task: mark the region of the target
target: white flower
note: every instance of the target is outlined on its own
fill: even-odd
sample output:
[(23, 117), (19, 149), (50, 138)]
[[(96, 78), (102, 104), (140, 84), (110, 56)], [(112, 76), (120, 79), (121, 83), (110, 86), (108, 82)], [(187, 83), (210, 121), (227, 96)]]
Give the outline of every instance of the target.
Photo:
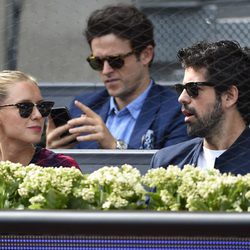
[(38, 203), (46, 203), (46, 201), (45, 197), (43, 197), (40, 193), (39, 195), (31, 197), (29, 200), (32, 205)]

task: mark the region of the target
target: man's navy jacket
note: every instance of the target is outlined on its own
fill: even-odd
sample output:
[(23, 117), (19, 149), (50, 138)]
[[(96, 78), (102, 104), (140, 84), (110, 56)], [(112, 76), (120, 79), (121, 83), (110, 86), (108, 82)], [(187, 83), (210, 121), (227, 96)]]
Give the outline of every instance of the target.
[[(151, 163), (151, 168), (160, 167), (167, 167), (170, 165), (178, 165), (181, 169), (187, 164), (191, 164), (197, 167), (198, 158), (200, 153), (203, 149), (203, 138), (196, 138), (191, 140), (172, 146), (159, 150), (153, 157)], [(215, 168), (220, 170), (221, 173), (226, 173), (230, 172), (233, 174), (245, 174), (250, 173), (250, 129), (246, 128), (234, 143), (221, 155), (216, 159), (215, 164)]]
[[(168, 146), (190, 139), (187, 135), (186, 126), (184, 122), (184, 117), (181, 112), (181, 108), (178, 102), (178, 97), (175, 91), (171, 87), (158, 85), (153, 83), (152, 87), (149, 92), (143, 105), (142, 109), (134, 127), (128, 146), (131, 149), (159, 149)], [(75, 98), (89, 107), (102, 117), (103, 121), (106, 122), (108, 115), (110, 104), (110, 97), (105, 88), (103, 90), (93, 93), (84, 94)], [(99, 148), (98, 142), (80, 142), (75, 148), (88, 149), (95, 149)], [(79, 117), (82, 113), (79, 109), (75, 107), (73, 103), (71, 105), (70, 112), (73, 118)], [(145, 146), (143, 140), (147, 134), (153, 135), (152, 144), (149, 148)]]

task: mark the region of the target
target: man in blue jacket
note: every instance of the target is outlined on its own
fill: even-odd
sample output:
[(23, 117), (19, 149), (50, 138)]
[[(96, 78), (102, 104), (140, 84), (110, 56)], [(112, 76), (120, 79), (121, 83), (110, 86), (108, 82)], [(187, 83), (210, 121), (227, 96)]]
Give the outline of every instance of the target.
[[(150, 20), (141, 12), (133, 6), (121, 5), (115, 5), (94, 11), (88, 19), (85, 34), (91, 50), (91, 54), (87, 59), (91, 68), (97, 71), (105, 86), (104, 90), (96, 93), (81, 95), (75, 98), (70, 111), (73, 119), (63, 126), (55, 129), (51, 120), (48, 125), (47, 138), (47, 148), (69, 148), (73, 147), (80, 148), (124, 149), (156, 149), (175, 144), (188, 139), (186, 128), (178, 100), (178, 96), (172, 88), (158, 85), (151, 79), (149, 69), (154, 57), (154, 45), (153, 26)], [(61, 136), (67, 129), (73, 135), (61, 138)], [(79, 144), (69, 144), (75, 137)]]
[(249, 127), (250, 117), (250, 60), (249, 49), (240, 47), (238, 43), (230, 41), (220, 41), (212, 43), (200, 42), (188, 48), (181, 49), (177, 54), (185, 70), (183, 84), (176, 84), (176, 89), (179, 94), (179, 101), (182, 106), (182, 111), (185, 116), (185, 121), (187, 125), (188, 135), (200, 137), (182, 143), (159, 150), (153, 157), (151, 163), (152, 167), (166, 167), (169, 165), (177, 165), (181, 168), (187, 164), (192, 164), (203, 169), (216, 168), (222, 172), (230, 172), (234, 174), (245, 174), (250, 172), (250, 131)]

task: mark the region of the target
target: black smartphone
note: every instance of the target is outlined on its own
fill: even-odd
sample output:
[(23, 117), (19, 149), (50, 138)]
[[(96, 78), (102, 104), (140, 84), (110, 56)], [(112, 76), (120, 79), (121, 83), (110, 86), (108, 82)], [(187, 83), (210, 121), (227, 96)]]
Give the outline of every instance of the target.
[[(71, 119), (70, 113), (69, 112), (67, 108), (68, 107), (55, 107), (54, 109), (53, 107), (50, 114), (53, 121), (56, 127), (62, 126), (63, 125), (67, 123), (67, 121)], [(60, 137), (63, 137), (67, 135), (71, 135), (70, 134), (68, 131), (61, 135), (63, 136)]]

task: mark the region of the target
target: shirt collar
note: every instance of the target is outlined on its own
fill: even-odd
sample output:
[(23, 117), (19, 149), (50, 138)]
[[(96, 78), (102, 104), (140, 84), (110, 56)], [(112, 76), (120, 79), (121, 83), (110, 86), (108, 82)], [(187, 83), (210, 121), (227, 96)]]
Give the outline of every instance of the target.
[(109, 115), (113, 112), (116, 114), (121, 114), (128, 111), (134, 119), (138, 119), (136, 118), (138, 117), (144, 102), (153, 84), (153, 80), (151, 79), (149, 86), (147, 87), (145, 91), (141, 94), (134, 100), (121, 110), (119, 111), (115, 103), (114, 97), (111, 97), (110, 100), (110, 108), (108, 113)]

